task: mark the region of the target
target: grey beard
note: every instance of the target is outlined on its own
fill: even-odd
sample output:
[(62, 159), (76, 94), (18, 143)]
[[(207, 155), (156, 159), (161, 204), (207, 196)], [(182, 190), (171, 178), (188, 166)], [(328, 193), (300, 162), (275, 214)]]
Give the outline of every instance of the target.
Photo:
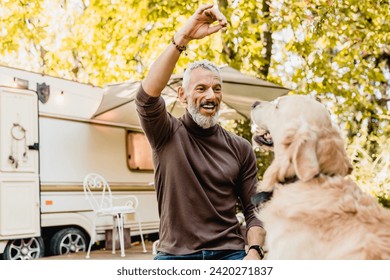
[(204, 129), (207, 129), (217, 124), (219, 116), (219, 110), (212, 116), (206, 116), (202, 115), (196, 107), (192, 102), (189, 102), (188, 105), (188, 111), (192, 117), (195, 122), (196, 123), (201, 127)]

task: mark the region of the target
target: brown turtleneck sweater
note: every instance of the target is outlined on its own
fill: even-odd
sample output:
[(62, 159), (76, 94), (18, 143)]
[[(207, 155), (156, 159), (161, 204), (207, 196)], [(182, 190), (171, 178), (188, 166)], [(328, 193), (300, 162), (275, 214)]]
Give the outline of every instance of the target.
[(188, 112), (178, 120), (166, 111), (165, 103), (162, 97), (155, 98), (148, 95), (141, 86), (136, 98), (136, 104), (142, 127), (152, 147), (155, 170), (155, 181), (160, 219), (159, 250), (166, 253), (179, 255), (188, 254), (203, 250), (243, 250), (245, 245), (236, 216), (235, 207), (238, 196), (241, 200), (248, 229), (253, 226), (262, 226), (261, 222), (254, 216), (254, 209), (250, 199), (255, 192), (257, 183), (257, 170), (255, 156), (250, 143), (246, 140), (225, 130), (221, 126), (216, 125), (208, 129), (201, 128), (194, 122)]

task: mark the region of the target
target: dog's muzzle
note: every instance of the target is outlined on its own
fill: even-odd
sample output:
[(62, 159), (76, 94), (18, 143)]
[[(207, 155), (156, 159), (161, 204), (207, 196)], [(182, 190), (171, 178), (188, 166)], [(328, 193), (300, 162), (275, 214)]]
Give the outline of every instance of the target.
[(274, 144), (272, 138), (269, 137), (269, 133), (268, 132), (265, 134), (259, 135), (255, 135), (253, 138), (253, 139), (258, 145), (262, 146), (264, 145), (269, 147), (273, 147)]

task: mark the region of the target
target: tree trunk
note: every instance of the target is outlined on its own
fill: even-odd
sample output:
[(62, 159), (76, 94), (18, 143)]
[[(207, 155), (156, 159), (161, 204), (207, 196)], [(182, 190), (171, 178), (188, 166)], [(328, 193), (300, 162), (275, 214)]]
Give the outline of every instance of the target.
[[(232, 48), (228, 46), (227, 41), (222, 39), (222, 45), (223, 47), (222, 52), (231, 60), (233, 60), (235, 58), (236, 54)], [(228, 9), (228, 1), (226, 0), (218, 0), (218, 6), (222, 13)], [(222, 32), (222, 37), (224, 36)]]
[(272, 48), (273, 41), (272, 40), (272, 33), (270, 30), (269, 21), (270, 23), (270, 8), (268, 2), (268, 0), (263, 0), (262, 10), (265, 23), (267, 21), (266, 28), (263, 32), (263, 42), (265, 50), (264, 59), (265, 59), (265, 63), (261, 66), (260, 71), (264, 78), (267, 78), (268, 75), (271, 62)]

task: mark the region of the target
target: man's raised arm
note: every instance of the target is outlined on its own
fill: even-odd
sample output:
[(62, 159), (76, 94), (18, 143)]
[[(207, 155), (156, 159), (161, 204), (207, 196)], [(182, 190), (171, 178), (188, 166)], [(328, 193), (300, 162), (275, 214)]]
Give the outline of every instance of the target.
[[(172, 42), (157, 59), (152, 65), (142, 83), (143, 88), (147, 94), (154, 97), (158, 97), (168, 82), (173, 72), (175, 66), (181, 53), (186, 47), (189, 42), (194, 39), (200, 39), (217, 32), (223, 28), (226, 27), (227, 23), (226, 19), (220, 11), (211, 4), (201, 6), (193, 15), (192, 15), (188, 21), (173, 37)], [(215, 22), (219, 23), (212, 25)]]

